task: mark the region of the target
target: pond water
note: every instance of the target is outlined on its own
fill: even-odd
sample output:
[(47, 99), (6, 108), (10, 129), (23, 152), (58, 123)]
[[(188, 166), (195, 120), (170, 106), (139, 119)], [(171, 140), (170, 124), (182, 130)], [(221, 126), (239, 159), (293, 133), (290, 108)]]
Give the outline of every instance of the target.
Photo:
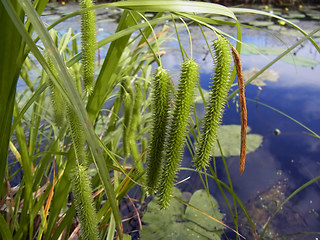
[[(275, 111), (260, 104), (260, 102), (271, 106), (287, 114), (319, 134), (320, 130), (320, 100), (319, 96), (320, 88), (320, 56), (310, 42), (306, 42), (295, 49), (293, 56), (285, 61), (281, 60), (271, 67), (268, 77), (276, 76), (277, 81), (265, 81), (265, 86), (248, 85), (246, 91), (248, 114), (248, 125), (251, 129), (251, 133), (262, 135), (263, 139), (262, 145), (255, 151), (247, 155), (245, 174), (239, 175), (239, 160), (237, 156), (228, 157), (227, 161), (235, 192), (245, 204), (249, 211), (258, 222), (265, 223), (270, 215), (275, 209), (263, 203), (263, 198), (281, 202), (296, 189), (311, 179), (320, 174), (320, 140), (307, 134), (306, 130), (296, 123)], [(320, 230), (320, 185), (318, 181), (302, 191), (291, 199), (271, 225), (271, 230), (279, 234), (285, 234), (301, 232), (315, 232)], [(247, 44), (252, 48), (244, 47), (242, 57), (243, 70), (253, 71), (252, 67), (260, 69), (277, 56), (272, 54), (281, 47), (284, 51), (286, 46), (290, 46), (302, 37), (297, 32), (283, 26), (279, 26), (280, 31), (274, 33), (283, 40), (281, 41), (268, 32), (242, 28), (243, 42)], [(213, 67), (204, 41), (199, 29), (191, 27), (191, 32), (193, 40), (193, 57), (201, 66), (201, 75), (200, 83), (203, 89), (208, 90)], [(181, 55), (176, 41), (170, 41), (162, 46), (166, 52), (162, 61), (165, 68), (169, 69), (172, 76), (177, 79)], [(181, 171), (178, 180), (191, 177), (189, 180), (179, 185), (182, 191), (193, 192), (203, 186), (197, 174), (187, 171)], [(230, 100), (223, 117), (223, 125), (240, 124), (240, 117), (236, 99)], [(103, 14), (98, 17), (98, 36), (99, 40), (111, 34), (117, 25), (114, 21), (106, 21)], [(73, 11), (77, 6), (63, 7), (46, 10), (43, 19), (48, 22), (52, 22), (60, 17), (60, 13)], [(211, 193), (219, 202), (223, 213), (229, 212), (214, 181), (209, 181), (211, 185)], [(80, 29), (78, 16), (55, 28), (63, 34), (70, 27)], [(319, 26), (319, 22), (301, 21), (297, 24), (309, 32)], [(219, 177), (227, 183), (227, 180), (221, 158), (216, 158)], [(186, 51), (190, 52), (188, 39), (186, 31), (181, 27), (181, 34)], [(287, 239), (314, 239), (319, 236), (315, 234), (296, 237), (291, 237)], [(254, 46), (263, 49), (266, 55), (261, 55), (250, 52)], [(240, 215), (242, 226), (241, 232), (246, 233), (248, 229), (243, 216)], [(302, 66), (299, 57), (308, 58), (311, 62), (309, 66)], [(184, 167), (191, 167), (191, 158), (186, 155), (183, 161)], [(231, 27), (220, 28), (234, 37), (235, 29)], [(214, 39), (214, 33), (204, 30), (208, 40)], [(226, 215), (227, 223), (232, 226), (230, 216)], [(197, 105), (200, 116), (204, 106)], [(280, 130), (280, 134), (275, 134), (276, 129)], [(239, 21), (247, 19), (243, 15)], [(235, 237), (230, 233), (226, 233), (230, 237)], [(320, 44), (319, 35), (316, 41)]]

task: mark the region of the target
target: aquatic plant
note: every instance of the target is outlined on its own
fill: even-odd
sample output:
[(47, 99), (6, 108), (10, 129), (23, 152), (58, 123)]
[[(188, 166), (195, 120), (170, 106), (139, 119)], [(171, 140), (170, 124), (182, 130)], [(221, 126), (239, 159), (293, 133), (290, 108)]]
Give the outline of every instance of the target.
[(161, 208), (165, 209), (169, 206), (175, 177), (180, 163), (184, 144), (184, 140), (187, 132), (186, 129), (188, 125), (194, 94), (195, 85), (198, 80), (198, 65), (192, 58), (184, 61), (180, 69), (181, 73), (180, 80), (174, 104), (173, 114), (171, 124), (169, 128), (166, 154), (158, 189), (159, 193), (159, 200)]
[[(81, 33), (82, 55), (82, 62), (83, 80), (85, 89), (89, 95), (93, 90), (94, 68), (95, 62), (96, 38), (96, 31), (95, 11), (93, 10), (82, 12), (81, 17)], [(81, 0), (80, 5), (82, 9), (86, 9), (94, 6), (93, 1), (91, 0)]]
[(215, 55), (214, 61), (215, 69), (212, 86), (211, 85), (209, 104), (206, 110), (204, 127), (203, 128), (203, 133), (200, 138), (199, 146), (197, 148), (195, 158), (195, 167), (200, 170), (206, 167), (209, 163), (209, 158), (212, 153), (214, 143), (217, 137), (217, 130), (220, 123), (224, 105), (225, 105), (227, 95), (233, 81), (230, 79), (231, 57), (231, 53), (230, 46), (228, 40), (223, 37), (218, 36), (218, 38), (213, 41), (213, 48)]
[(168, 126), (169, 111), (170, 89), (170, 77), (167, 71), (161, 67), (158, 67), (155, 72), (153, 78), (152, 101), (152, 107), (153, 117), (152, 130), (150, 138), (150, 146), (148, 163), (147, 170), (147, 185), (150, 189), (150, 193), (153, 193), (157, 186), (160, 174), (161, 174), (162, 163), (165, 146), (166, 135)]
[(74, 195), (74, 199), (77, 212), (78, 212), (80, 221), (82, 234), (82, 238), (90, 240), (99, 239), (98, 224), (97, 217), (93, 206), (92, 195), (92, 190), (89, 178), (85, 167), (81, 165), (77, 165), (74, 169), (71, 175), (71, 181)]
[[(154, 64), (161, 65), (159, 59), (163, 54), (160, 43), (169, 39), (167, 30), (163, 29), (156, 33), (152, 33), (163, 23), (176, 25), (175, 20), (180, 19), (188, 26), (192, 22), (208, 28), (221, 38), (233, 38), (217, 28), (217, 24), (236, 26), (237, 32), (237, 52), (241, 49), (241, 28), (236, 14), (251, 13), (266, 15), (286, 22), (302, 33), (303, 38), (283, 52), (248, 80), (247, 84), (304, 41), (309, 40), (320, 53), (320, 48), (311, 38), (320, 28), (308, 34), (291, 22), (266, 12), (240, 8), (227, 8), (221, 5), (188, 1), (123, 1), (98, 5), (87, 5), (77, 11), (64, 15), (47, 28), (40, 16), (48, 1), (0, 0), (0, 7), (0, 44), (0, 127), (0, 187), (1, 210), (0, 219), (0, 234), (2, 239), (65, 239), (78, 233), (80, 219), (82, 238), (114, 239), (115, 235), (122, 240), (124, 235), (119, 206), (124, 198), (131, 200), (129, 191), (135, 187), (141, 189), (141, 201), (144, 201), (144, 188), (158, 193), (162, 208), (167, 208), (171, 199), (186, 203), (172, 191), (185, 143), (192, 155), (194, 148), (189, 133), (195, 138), (201, 134), (199, 126), (203, 121), (194, 111), (192, 118), (190, 113), (193, 102), (193, 90), (198, 80), (197, 65), (194, 60), (186, 60), (182, 68), (181, 81), (176, 91), (165, 73), (161, 82), (172, 92), (173, 102), (167, 101), (167, 90), (156, 94), (157, 84), (151, 80)], [(228, 183), (221, 181), (212, 166), (207, 164), (209, 173), (198, 172), (205, 188), (209, 191), (206, 178), (213, 178), (220, 189), (234, 223), (234, 229), (238, 230), (238, 205), (244, 213), (254, 233), (256, 227), (233, 188), (226, 161), (218, 143), (219, 153), (228, 176)], [(115, 33), (95, 43), (93, 30), (97, 27), (93, 22), (94, 10), (108, 7), (115, 7), (123, 9)], [(83, 51), (78, 50), (77, 36), (70, 29), (65, 33), (52, 36), (49, 30), (77, 15), (89, 18), (83, 21), (82, 35), (88, 40), (82, 40)], [(102, 66), (93, 80), (95, 50), (109, 44)], [(150, 99), (159, 95), (163, 96), (163, 115), (155, 113), (158, 99)], [(316, 176), (288, 197), (282, 205), (295, 194), (320, 179)], [(159, 116), (159, 129), (149, 139), (152, 123), (156, 121)], [(188, 59), (176, 27), (176, 33), (183, 59)], [(143, 162), (148, 154), (149, 158), (146, 185), (144, 175)], [(164, 164), (154, 164), (156, 157), (164, 152)], [(26, 87), (16, 92), (19, 74)], [(235, 205), (233, 210), (225, 196), (229, 192)], [(23, 172), (23, 176), (14, 188), (12, 180)], [(166, 116), (167, 109), (173, 104), (172, 118)], [(228, 100), (236, 94), (237, 89), (224, 99)], [(216, 15), (226, 17), (227, 21), (216, 19)], [(63, 102), (67, 109), (59, 108), (59, 102)], [(234, 80), (236, 74), (233, 70), (230, 82)], [(153, 144), (159, 147), (159, 152), (155, 153)], [(168, 139), (162, 136), (168, 128)], [(66, 116), (67, 121), (62, 121), (60, 115)], [(193, 209), (204, 216), (203, 211)], [(166, 119), (171, 122), (165, 127)], [(80, 85), (83, 79), (84, 91)], [(81, 63), (84, 71), (79, 71)], [(161, 143), (165, 142), (163, 152)], [(205, 98), (201, 95), (202, 100), (206, 104)], [(151, 15), (145, 12), (156, 12)], [(155, 184), (160, 180), (160, 185)]]

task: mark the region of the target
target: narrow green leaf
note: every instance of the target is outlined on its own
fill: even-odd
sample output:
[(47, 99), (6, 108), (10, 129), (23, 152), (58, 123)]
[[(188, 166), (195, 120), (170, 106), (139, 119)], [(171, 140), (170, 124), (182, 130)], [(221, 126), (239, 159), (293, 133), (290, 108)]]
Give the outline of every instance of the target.
[[(2, 183), (7, 166), (7, 157), (9, 140), (12, 121), (12, 116), (17, 82), (21, 66), (23, 62), (24, 58), (22, 54), (24, 49), (24, 43), (22, 42), (22, 38), (17, 30), (15, 29), (14, 24), (7, 13), (3, 3), (0, 3), (0, 20), (1, 24), (0, 31), (0, 103), (0, 144), (0, 183)], [(13, 11), (15, 11), (18, 19), (22, 20), (24, 15), (20, 8), (17, 4), (16, 0), (10, 2), (11, 3)], [(4, 188), (0, 187), (0, 197), (2, 196)]]
[(11, 240), (13, 239), (12, 236), (9, 226), (8, 226), (6, 221), (2, 215), (1, 213), (0, 215), (0, 231), (2, 238), (2, 239)]
[[(87, 109), (90, 120), (94, 122), (106, 98), (116, 84), (117, 76), (115, 71), (118, 66), (121, 57), (131, 35), (127, 35), (117, 40), (112, 42), (109, 48), (102, 67), (96, 82), (93, 92), (90, 96), (88, 100)], [(125, 11), (122, 16), (118, 25), (116, 32), (118, 32), (131, 26), (135, 25), (135, 21), (130, 17), (127, 11)], [(139, 14), (134, 14), (136, 19), (140, 19)]]

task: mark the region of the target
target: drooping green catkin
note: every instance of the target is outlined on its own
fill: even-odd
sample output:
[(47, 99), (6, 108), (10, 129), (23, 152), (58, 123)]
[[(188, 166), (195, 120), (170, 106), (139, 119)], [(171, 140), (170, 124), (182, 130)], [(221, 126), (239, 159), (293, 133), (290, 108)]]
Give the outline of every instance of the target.
[(130, 151), (134, 162), (134, 165), (140, 173), (143, 171), (143, 168), (136, 142), (136, 131), (138, 127), (140, 120), (140, 111), (142, 103), (142, 93), (141, 82), (137, 79), (134, 83), (135, 88), (134, 89), (134, 103), (133, 101), (131, 120), (128, 131), (128, 139)]
[(174, 184), (175, 177), (179, 166), (185, 139), (186, 135), (186, 130), (189, 120), (190, 112), (193, 101), (193, 97), (194, 93), (195, 85), (198, 80), (198, 65), (195, 61), (190, 59), (183, 62), (181, 69), (181, 75), (177, 93), (176, 98), (172, 121), (168, 134), (169, 135), (167, 144), (166, 159), (163, 168), (158, 189), (159, 193), (159, 198), (160, 206), (163, 210), (169, 206), (172, 192), (172, 188)]
[(86, 168), (80, 165), (74, 169), (71, 175), (72, 190), (73, 190), (75, 206), (79, 217), (80, 223), (81, 235), (82, 239), (91, 240), (99, 239), (98, 222), (96, 212), (93, 206), (92, 194), (92, 190), (90, 181), (87, 173)]
[(122, 103), (122, 101), (121, 90), (118, 91), (117, 97), (115, 101), (111, 110), (112, 110), (112, 114), (111, 114), (107, 130), (106, 134), (113, 132), (116, 128), (117, 124), (117, 121), (119, 117), (119, 113)]
[(123, 148), (124, 154), (126, 158), (130, 156), (130, 151), (129, 134), (131, 121), (133, 108), (132, 109), (133, 99), (133, 92), (131, 84), (129, 80), (128, 79), (124, 79), (121, 84), (121, 95), (123, 103)]
[(229, 43), (227, 39), (223, 37), (217, 37), (219, 38), (213, 41), (213, 48), (215, 55), (214, 61), (215, 67), (215, 72), (213, 78), (213, 82), (211, 88), (209, 104), (206, 110), (205, 116), (205, 120), (202, 135), (201, 135), (199, 144), (196, 150), (195, 159), (195, 166), (197, 170), (201, 170), (206, 167), (209, 163), (210, 155), (212, 154), (214, 142), (217, 137), (217, 130), (221, 120), (227, 95), (232, 83), (230, 79), (231, 57), (230, 47)]
[(161, 67), (158, 67), (153, 77), (152, 96), (152, 108), (153, 117), (152, 130), (150, 138), (151, 140), (150, 149), (148, 154), (149, 156), (147, 168), (147, 185), (149, 188), (149, 192), (152, 194), (156, 189), (161, 171), (161, 165), (162, 161), (168, 122), (169, 103), (170, 97), (169, 98), (170, 88), (170, 77), (167, 71)]
[[(82, 55), (82, 71), (83, 75), (84, 87), (87, 93), (91, 94), (93, 90), (94, 69), (95, 55), (96, 44), (95, 13), (95, 10), (90, 10), (85, 12), (81, 14), (81, 33)], [(85, 9), (94, 6), (93, 1), (91, 0), (81, 0), (81, 9)]]
[[(65, 118), (65, 102), (62, 96), (57, 88), (53, 82), (51, 78), (48, 78), (48, 83), (50, 91), (50, 99), (53, 107), (54, 121), (55, 122), (57, 126), (62, 126)], [(58, 76), (57, 72), (51, 60), (48, 56), (46, 56), (46, 60), (48, 63), (50, 69), (55, 76)]]
[(86, 136), (84, 132), (78, 117), (77, 115), (71, 106), (67, 106), (67, 118), (73, 142), (73, 146), (75, 151), (77, 161), (81, 164), (87, 164), (87, 158), (86, 154), (85, 149)]

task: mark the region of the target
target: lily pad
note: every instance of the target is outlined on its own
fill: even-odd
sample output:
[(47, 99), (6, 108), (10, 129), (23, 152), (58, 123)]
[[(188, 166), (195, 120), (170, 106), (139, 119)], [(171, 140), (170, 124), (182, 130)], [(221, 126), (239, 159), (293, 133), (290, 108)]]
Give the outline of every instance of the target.
[(275, 24), (271, 21), (255, 21), (248, 23), (253, 26), (260, 27), (267, 27)]
[[(258, 53), (265, 55), (275, 55), (275, 56), (279, 55), (285, 51), (285, 49), (276, 47), (268, 47), (260, 48), (257, 46), (253, 44), (246, 44), (246, 47), (243, 48), (241, 54), (245, 55), (260, 54)], [(301, 56), (293, 55), (285, 55), (281, 60), (285, 62), (299, 66), (311, 67), (315, 67), (316, 65), (320, 64), (320, 62), (311, 58)]]
[[(279, 74), (275, 71), (268, 69), (251, 82), (252, 85), (260, 86), (264, 86), (266, 85), (266, 81), (277, 82), (279, 78)], [(244, 80), (246, 81), (248, 80), (258, 72), (261, 70), (257, 68), (252, 68), (248, 70), (246, 70), (243, 72)]]
[(283, 29), (283, 26), (277, 25), (272, 25), (268, 26), (268, 29), (274, 31), (279, 31)]
[[(218, 130), (218, 136), (219, 142), (221, 146), (224, 157), (235, 156), (239, 156), (240, 154), (240, 150), (241, 126), (239, 125), (221, 125)], [(248, 134), (251, 130), (249, 126), (247, 130), (247, 153), (249, 153), (254, 151), (262, 144), (263, 138), (261, 135), (255, 134)], [(221, 156), (221, 153), (217, 144), (215, 144), (214, 149), (214, 153), (213, 155), (217, 157)]]
[(320, 63), (319, 61), (309, 58), (301, 56), (293, 56), (287, 55), (282, 58), (282, 61), (299, 66), (308, 67), (314, 67)]
[(315, 20), (320, 20), (320, 15), (318, 11), (314, 11), (316, 12), (310, 12), (308, 13), (307, 11), (306, 15), (312, 19)]
[[(223, 226), (215, 221), (189, 206), (185, 209), (184, 205), (177, 201), (172, 200), (169, 208), (165, 210), (160, 210), (154, 198), (149, 204), (146, 212), (142, 219), (147, 225), (143, 226), (141, 233), (141, 239), (146, 240), (150, 239), (154, 240), (167, 239), (187, 240), (200, 239), (206, 240), (207, 239), (219, 240), (223, 231)], [(224, 215), (220, 213), (218, 204), (216, 200), (204, 190), (197, 190), (192, 196), (189, 202), (191, 205), (220, 221), (221, 221)], [(182, 194), (179, 189), (174, 188), (174, 195), (181, 198)]]
[(298, 18), (303, 19), (307, 16), (306, 15), (300, 12), (289, 12), (288, 15), (285, 16), (285, 18), (290, 19), (296, 19)]

